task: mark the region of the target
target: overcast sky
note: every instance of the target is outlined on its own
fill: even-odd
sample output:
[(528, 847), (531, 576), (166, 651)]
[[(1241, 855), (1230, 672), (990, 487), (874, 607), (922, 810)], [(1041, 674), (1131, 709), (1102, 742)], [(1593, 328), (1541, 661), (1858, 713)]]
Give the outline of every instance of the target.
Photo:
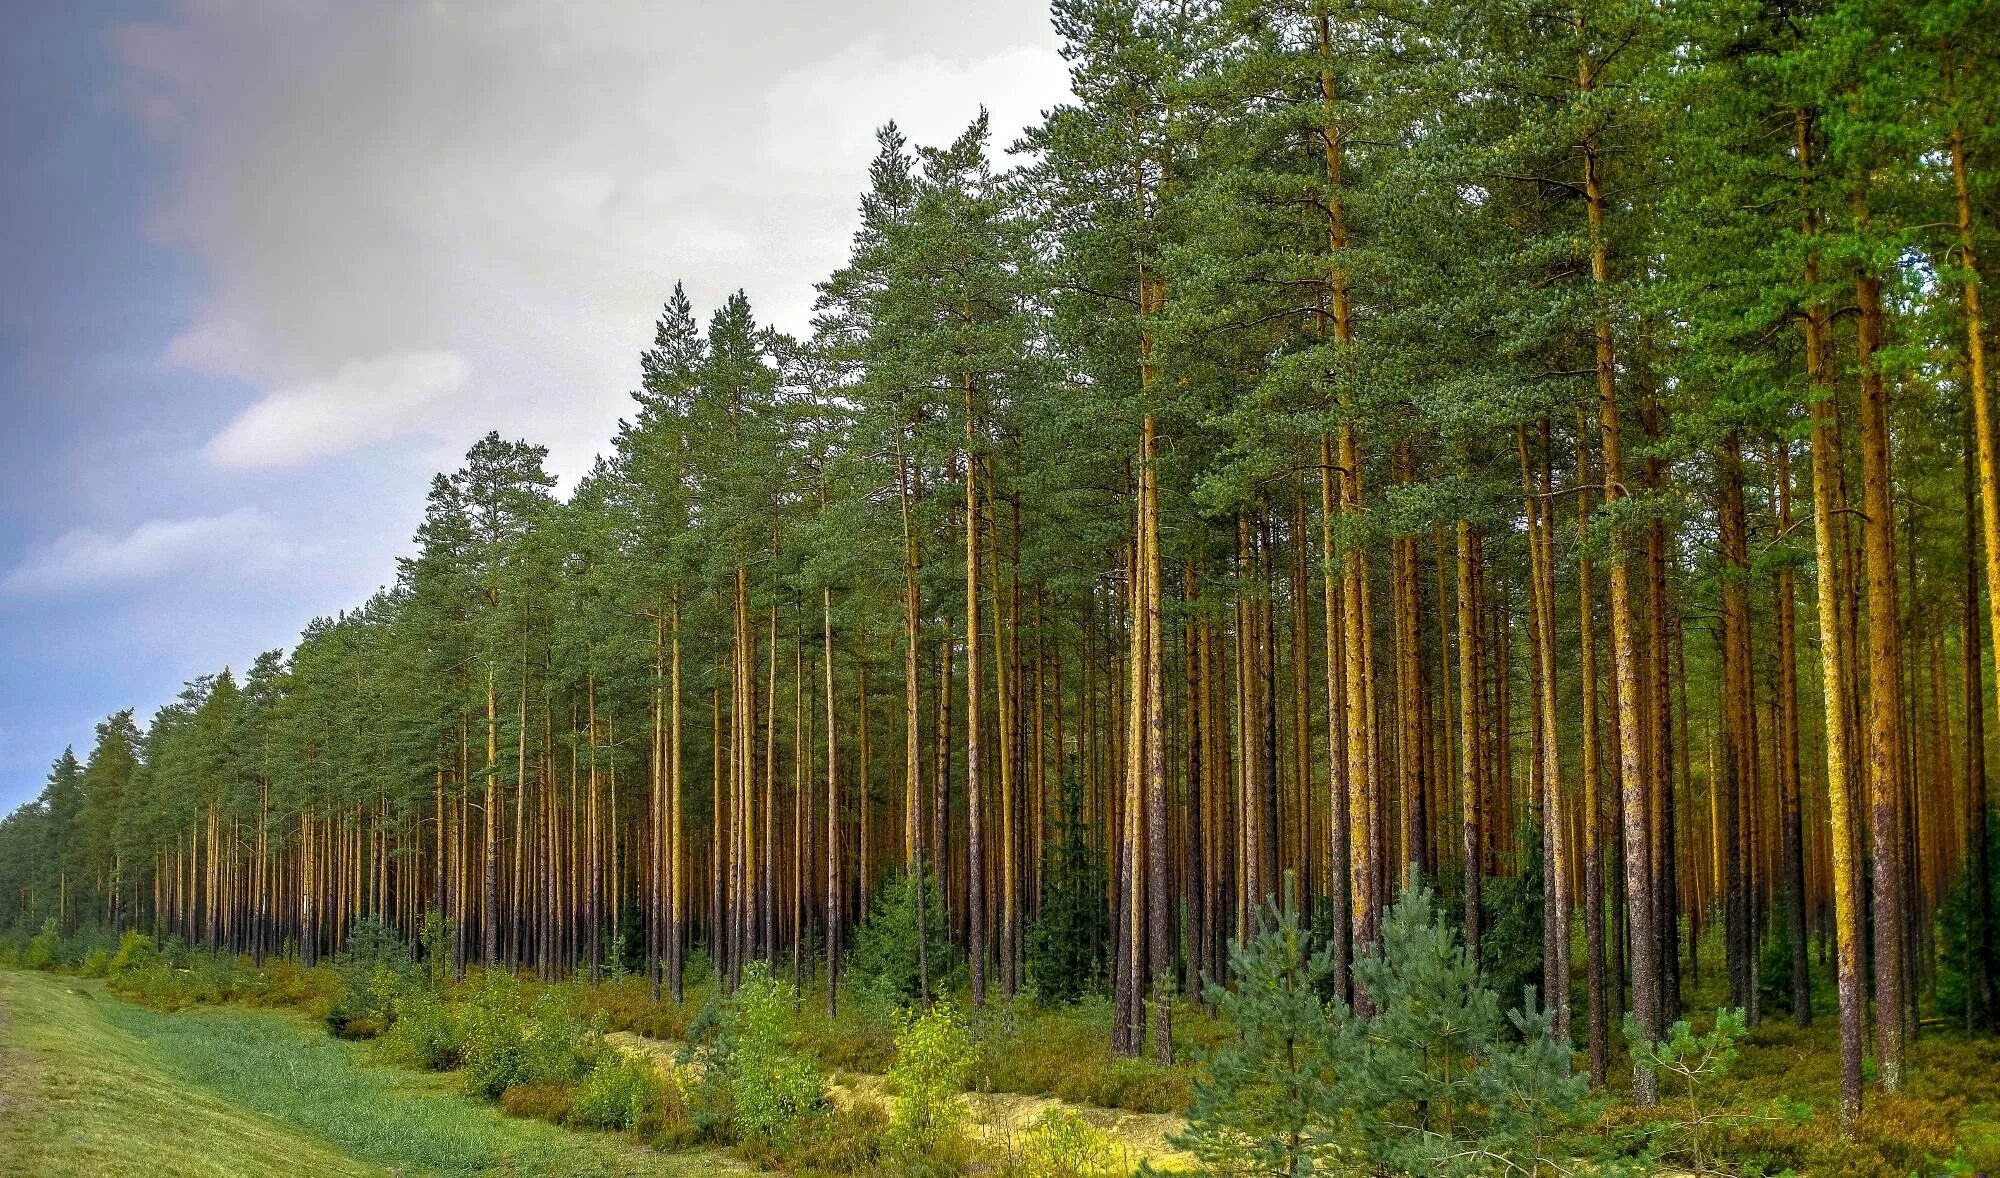
[(674, 0), (185, 0), (181, 2), (12, 4), (0, 58), (0, 562), (0, 813), (34, 796), (66, 743), (87, 754), (96, 720), (123, 706), (147, 715), (186, 679), (288, 644), (310, 617), (356, 603), (388, 580), (417, 522), (428, 479), (489, 428), (544, 443), (567, 483), (609, 442), (659, 306), (678, 279), (703, 311), (740, 286), (764, 320), (802, 331), (816, 282), (843, 259), (877, 124), (893, 117), (917, 143), (946, 141), (987, 104), (1000, 146), (1066, 92), (1066, 75), (1041, 2)]

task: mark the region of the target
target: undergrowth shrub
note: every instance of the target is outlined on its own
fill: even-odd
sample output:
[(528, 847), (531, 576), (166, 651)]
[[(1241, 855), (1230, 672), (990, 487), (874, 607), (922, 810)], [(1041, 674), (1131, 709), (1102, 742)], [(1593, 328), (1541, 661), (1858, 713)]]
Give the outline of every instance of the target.
[(607, 981), (589, 989), (587, 1000), (590, 1012), (603, 1015), (608, 1029), (631, 1032), (649, 1038), (674, 1041), (686, 1038), (689, 1025), (707, 995), (699, 991), (687, 990), (687, 1001), (677, 1004), (665, 998), (656, 1003), (652, 1000), (649, 981), (643, 977), (626, 977)]
[(682, 1072), (675, 1068), (663, 1076), (658, 1100), (642, 1112), (633, 1128), (636, 1134), (656, 1150), (669, 1151), (684, 1149), (705, 1139), (695, 1122), (688, 1101), (688, 1085)]
[(734, 995), (712, 1001), (690, 1027), (690, 1053), (698, 1040), (707, 1040), (695, 1122), (706, 1134), (730, 1136), (754, 1146), (761, 1141), (780, 1148), (790, 1144), (804, 1124), (825, 1111), (826, 1080), (817, 1060), (790, 1048), (787, 1032), (796, 996), (789, 984), (778, 982), (763, 963), (751, 963)]
[(1697, 1173), (1705, 1173), (1716, 1159), (1718, 1133), (1741, 1116), (1715, 1106), (1710, 1092), (1715, 1081), (1726, 1074), (1739, 1056), (1738, 1043), (1747, 1031), (1742, 1010), (1718, 1008), (1711, 1031), (1697, 1036), (1686, 1018), (1675, 1022), (1663, 1040), (1652, 1042), (1629, 1013), (1623, 1029), (1635, 1064), (1659, 1074), (1663, 1091), (1673, 1102), (1665, 1107), (1679, 1114), (1654, 1121), (1650, 1127), (1656, 1156), (1671, 1158), (1684, 1157)]
[(528, 1082), (570, 1084), (581, 1080), (608, 1051), (604, 1043), (603, 1024), (599, 1019), (585, 1016), (580, 994), (573, 985), (556, 985), (541, 989), (528, 1009), (524, 1074)]
[(648, 1110), (662, 1099), (664, 1085), (651, 1062), (608, 1051), (576, 1088), (571, 1098), (570, 1118), (575, 1123), (594, 1128), (623, 1130), (635, 1127)]
[(121, 935), (117, 949), (108, 964), (108, 974), (118, 975), (149, 966), (160, 960), (160, 954), (151, 937), (135, 930), (127, 930)]
[[(1936, 939), (1937, 974), (1935, 986), (1935, 1005), (1938, 1015), (1964, 1025), (1982, 1020), (1990, 1027), (2000, 1016), (2000, 1011), (1981, 1010), (1973, 983), (1978, 945), (1976, 914), (1979, 888), (1983, 885), (1971, 874), (1971, 860), (1969, 855), (1954, 876), (1950, 889), (1942, 898), (1932, 922)], [(1989, 862), (2000, 862), (2000, 813), (1987, 823)], [(2000, 911), (2000, 872), (1993, 872), (1984, 882), (1991, 911)]]
[(1120, 1178), (1134, 1169), (1129, 1153), (1115, 1139), (1093, 1127), (1075, 1111), (1047, 1107), (1010, 1145), (1003, 1169), (1012, 1178)]
[(571, 1085), (582, 1078), (602, 1051), (602, 1023), (585, 1020), (580, 1013), (581, 1005), (572, 986), (546, 986), (524, 1005), (522, 984), (501, 970), (484, 971), (458, 1011), (462, 1058), (471, 1090), (494, 1099), (512, 1085)]
[(961, 1094), (971, 1069), (973, 1043), (965, 1023), (948, 999), (941, 999), (927, 1012), (907, 1014), (896, 1037), (896, 1060), (888, 1074), (888, 1083), (898, 1098), (885, 1142), (890, 1152), (912, 1162), (963, 1152), (961, 1140), (968, 1110)]
[(538, 1119), (560, 1124), (573, 1114), (574, 1107), (570, 1090), (562, 1085), (552, 1084), (519, 1084), (508, 1087), (500, 1094), (499, 1102), (503, 1112), (516, 1117)]
[(40, 931), (28, 941), (22, 963), (26, 968), (37, 970), (52, 970), (57, 964), (57, 950), (60, 940), (56, 918), (51, 917), (46, 919)]
[[(1191, 1096), (1191, 1069), (1182, 1063), (1164, 1069), (1146, 1060), (1111, 1056), (1108, 1050), (1112, 1013), (1109, 998), (1092, 993), (1076, 1003), (1033, 1011), (1031, 1016), (987, 1027), (978, 1044), (971, 1085), (978, 1089), (1054, 1096), (1067, 1101), (1153, 1113), (1184, 1111)], [(1216, 1025), (1189, 1006), (1175, 1009), (1176, 1042), (1198, 1048)]]
[[(753, 1138), (738, 1149), (746, 1159), (764, 1168), (802, 1175), (842, 1175), (882, 1173), (882, 1144), (889, 1117), (878, 1102), (862, 1101), (831, 1108), (797, 1126), (795, 1132), (782, 1143)], [(936, 1173), (936, 1168), (905, 1166), (900, 1172), (907, 1174)]]
[(395, 1001), (396, 1015), (390, 1033), (391, 1042), (411, 1061), (425, 1070), (446, 1071), (458, 1068), (464, 1061), (465, 1038), (463, 1024), (456, 1011), (438, 988), (426, 985), (414, 988), (398, 996)]
[(416, 980), (417, 970), (409, 948), (395, 930), (372, 916), (357, 919), (334, 966), (342, 990), (323, 1018), (337, 1038), (371, 1038), (388, 1030), (395, 1019), (395, 997)]
[(1500, 999), (1504, 1007), (1517, 1001), (1527, 988), (1544, 993), (1543, 967), (1545, 874), (1539, 827), (1524, 826), (1517, 839), (1517, 861), (1522, 865), (1518, 874), (1486, 877), (1480, 890), (1487, 916), (1478, 940), (1480, 982)]
[(510, 1086), (526, 1082), (525, 1067), (527, 1036), (526, 1018), (520, 1008), (520, 988), (512, 977), (496, 970), (484, 972), (459, 1005), (457, 1014), (461, 1037), (461, 1056), (469, 1089), (490, 1099), (497, 1099)]

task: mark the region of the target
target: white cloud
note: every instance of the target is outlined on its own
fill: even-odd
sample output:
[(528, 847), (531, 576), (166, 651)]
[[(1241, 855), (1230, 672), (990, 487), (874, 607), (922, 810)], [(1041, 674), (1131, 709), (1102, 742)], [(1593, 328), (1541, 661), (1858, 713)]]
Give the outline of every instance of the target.
[(341, 452), (360, 444), (377, 441), (438, 424), (467, 385), (468, 365), (462, 356), (444, 350), (399, 353), (345, 365), (333, 377), (275, 390), (248, 407), (206, 445), (206, 455), (219, 465), (235, 467), (280, 467)]
[(983, 104), (990, 112), (993, 154), (997, 157), (1067, 89), (1067, 66), (1053, 47), (1023, 45), (968, 60), (953, 60), (926, 53), (898, 58), (888, 52), (883, 37), (868, 38), (778, 80), (767, 96), (767, 126), (760, 152), (772, 166), (795, 171), (845, 171), (875, 154), (874, 130), (892, 117), (911, 142), (938, 146), (958, 137)]
[(257, 509), (245, 507), (221, 515), (147, 521), (120, 535), (90, 527), (75, 528), (46, 544), (30, 547), (20, 562), (0, 579), (0, 593), (29, 596), (96, 590), (124, 586), (197, 571), (237, 576), (246, 571), (274, 567), (294, 554), (273, 523)]
[[(162, 359), (247, 383), (257, 399), (210, 447), (210, 456), (231, 466), (296, 460), (305, 423), (318, 456), (416, 432), (458, 448), (490, 428), (549, 444), (557, 471), (578, 474), (611, 435), (661, 303), (677, 279), (704, 306), (743, 286), (764, 321), (804, 330), (816, 282), (844, 258), (877, 124), (894, 117), (924, 143), (952, 138), (983, 102), (992, 107), (999, 148), (1067, 87), (1041, 0), (966, 8), (923, 0), (854, 0), (846, 5), (760, 0), (710, 6), (623, 0), (576, 6), (517, 0), (388, 5), (306, 0), (270, 5), (228, 0), (182, 0), (161, 23), (127, 26), (116, 35), (126, 108), (166, 146), (176, 172), (150, 222), (157, 238), (191, 252), (213, 282), (196, 317)], [(430, 351), (462, 359), (465, 392), (442, 417), (338, 393), (362, 367)]]

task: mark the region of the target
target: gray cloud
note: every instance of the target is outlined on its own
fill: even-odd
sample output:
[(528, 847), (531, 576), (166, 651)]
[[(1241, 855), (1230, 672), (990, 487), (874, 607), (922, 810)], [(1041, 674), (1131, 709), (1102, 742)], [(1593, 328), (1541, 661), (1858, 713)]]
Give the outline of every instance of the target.
[(358, 444), (385, 439), (439, 424), (465, 393), (468, 374), (466, 359), (454, 352), (423, 351), (396, 353), (365, 361), (348, 362), (332, 378), (274, 390), (249, 406), (206, 445), (206, 457), (223, 466), (254, 467), (284, 466), (340, 452)]
[(1000, 146), (1063, 94), (1067, 79), (1040, 6), (953, 20), (927, 5), (494, 3), (379, 5), (307, 0), (281, 5), (189, 0), (172, 23), (127, 27), (118, 36), (129, 105), (182, 162), (152, 231), (198, 257), (214, 282), (197, 319), (166, 349), (165, 362), (243, 381), (256, 397), (205, 449), (210, 460), (228, 466), (283, 465), (417, 434), (455, 448), (490, 427), (550, 443), (558, 471), (577, 473), (610, 434), (663, 294), (679, 278), (704, 303), (744, 285), (765, 320), (802, 330), (816, 281), (843, 257), (877, 124), (893, 116), (920, 142), (949, 139), (986, 103)]

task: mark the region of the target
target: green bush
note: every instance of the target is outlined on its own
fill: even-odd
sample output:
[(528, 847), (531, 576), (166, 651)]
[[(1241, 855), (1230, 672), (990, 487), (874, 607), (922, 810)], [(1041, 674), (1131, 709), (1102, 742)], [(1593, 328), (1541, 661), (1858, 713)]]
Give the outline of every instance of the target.
[(117, 949), (108, 966), (108, 973), (115, 976), (150, 966), (160, 960), (160, 954), (152, 938), (135, 930), (127, 930), (121, 935)]
[(968, 1028), (948, 999), (941, 999), (930, 1011), (907, 1015), (896, 1038), (897, 1057), (887, 1076), (898, 1100), (888, 1131), (887, 1144), (891, 1152), (913, 1161), (949, 1154), (962, 1133), (968, 1110), (961, 1095), (973, 1061), (973, 1044)]
[(102, 978), (108, 976), (112, 954), (110, 950), (100, 947), (91, 950), (84, 958), (78, 970), (80, 976), (88, 978)]
[(709, 1125), (726, 1118), (737, 1137), (786, 1146), (806, 1123), (824, 1111), (826, 1081), (816, 1059), (792, 1051), (786, 1038), (796, 996), (791, 987), (773, 978), (764, 964), (756, 962), (747, 967), (737, 993), (713, 1005), (690, 1027), (691, 1033), (713, 1032), (701, 1094), (706, 1107), (698, 1111), (697, 1125)]
[(576, 1123), (594, 1128), (623, 1130), (635, 1127), (646, 1113), (662, 1099), (663, 1083), (650, 1062), (608, 1052), (588, 1074), (571, 1097), (570, 1119)]
[(633, 1128), (636, 1133), (654, 1149), (664, 1151), (680, 1150), (704, 1140), (702, 1130), (696, 1124), (687, 1100), (687, 1087), (682, 1074), (677, 1069), (663, 1078), (658, 1099), (643, 1112)]
[(527, 1022), (520, 1008), (519, 986), (514, 979), (498, 971), (486, 971), (457, 1011), (461, 1033), (461, 1052), (469, 1089), (490, 1099), (498, 1099), (509, 1086), (526, 1082)]
[(572, 986), (543, 987), (524, 1008), (524, 986), (499, 969), (483, 972), (457, 1012), (460, 1052), (471, 1091), (494, 1099), (515, 1085), (554, 1085), (566, 1087), (583, 1078), (602, 1052), (602, 1023), (581, 1017), (581, 998)]
[(330, 1030), (340, 1038), (367, 1038), (389, 1029), (395, 1019), (395, 996), (415, 981), (417, 972), (409, 948), (394, 930), (373, 916), (357, 918), (334, 965), (341, 984), (341, 992), (324, 1017)]
[(1093, 1128), (1083, 1117), (1072, 1111), (1053, 1107), (1044, 1109), (1011, 1149), (1006, 1170), (1013, 1178), (1121, 1178), (1134, 1168), (1124, 1149), (1111, 1137)]
[(524, 1082), (569, 1085), (581, 1080), (605, 1053), (601, 1020), (583, 1018), (581, 994), (572, 986), (552, 986), (541, 989), (530, 1006), (525, 1021), (525, 1041), (521, 1059), (521, 1077)]
[(57, 962), (57, 951), (60, 941), (56, 918), (50, 917), (44, 923), (40, 932), (29, 940), (22, 964), (28, 969), (49, 970), (54, 968)]
[(437, 988), (422, 986), (399, 995), (395, 1002), (396, 1016), (390, 1033), (392, 1040), (412, 1062), (423, 1068), (434, 1071), (449, 1071), (463, 1065), (465, 1044), (463, 1026), (457, 1014)]

